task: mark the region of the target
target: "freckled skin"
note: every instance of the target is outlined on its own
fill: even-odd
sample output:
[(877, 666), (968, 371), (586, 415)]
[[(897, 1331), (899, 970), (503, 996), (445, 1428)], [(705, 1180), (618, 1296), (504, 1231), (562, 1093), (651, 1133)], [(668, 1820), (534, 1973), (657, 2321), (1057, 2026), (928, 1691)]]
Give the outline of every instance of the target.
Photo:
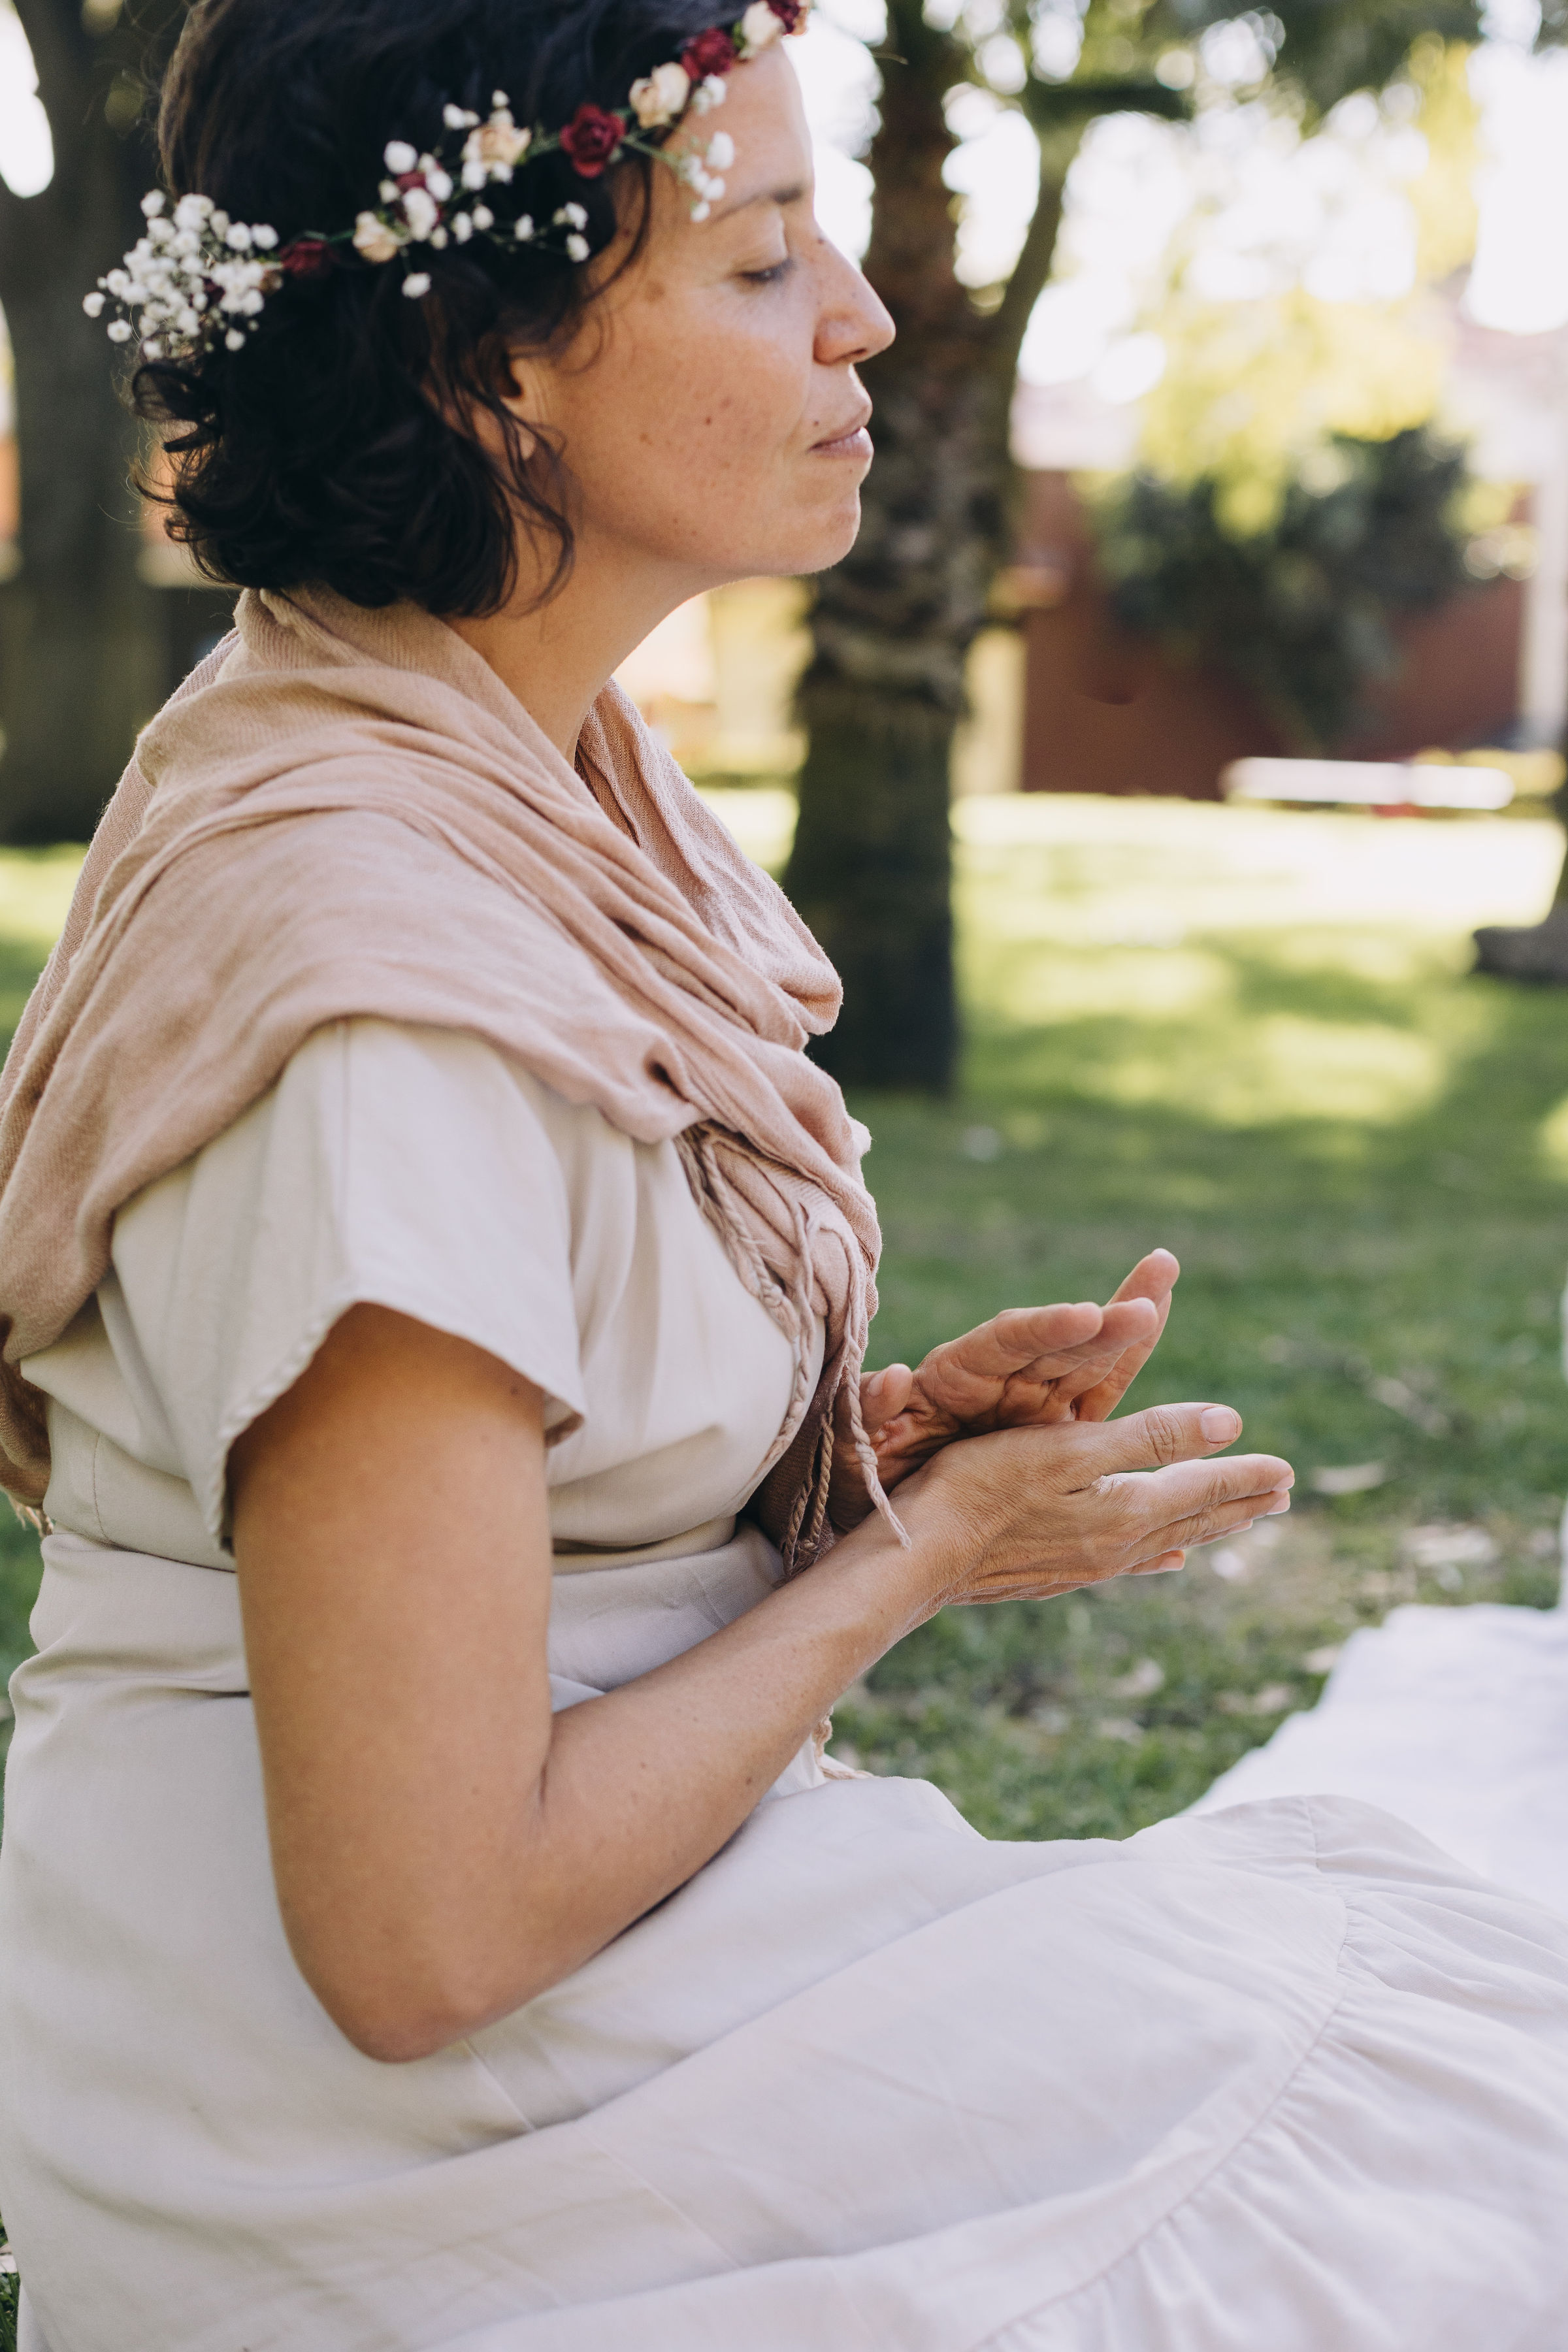
[[(662, 166), (653, 170), (649, 228), (643, 250), (623, 268), (632, 235), (592, 264), (605, 288), (564, 351), (512, 352), (516, 415), (559, 449), (574, 490), (574, 567), (567, 589), (541, 612), (529, 610), (553, 551), (522, 541), (522, 583), (510, 608), (481, 622), (454, 621), (563, 749), (573, 746), (585, 709), (607, 676), (667, 613), (704, 589), (749, 576), (812, 574), (837, 562), (854, 541), (870, 446), (861, 430), (870, 412), (855, 368), (892, 339), (891, 321), (859, 272), (824, 237), (814, 218), (811, 145), (793, 65), (778, 48), (731, 73), (722, 116), (738, 151), (724, 196), (706, 223), (690, 220), (690, 194)], [(712, 138), (711, 115), (678, 134), (678, 145)], [(489, 442), (483, 417), (470, 426)]]

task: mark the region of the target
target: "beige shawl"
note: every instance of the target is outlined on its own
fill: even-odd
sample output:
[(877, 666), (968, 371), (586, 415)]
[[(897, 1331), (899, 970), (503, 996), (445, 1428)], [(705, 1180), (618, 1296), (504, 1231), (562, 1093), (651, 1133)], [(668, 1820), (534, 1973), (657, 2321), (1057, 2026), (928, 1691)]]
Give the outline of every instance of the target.
[(41, 1502), (50, 1469), (42, 1399), (16, 1368), (58, 1339), (104, 1276), (118, 1208), (215, 1138), (270, 1087), (312, 1030), (356, 1014), (458, 1029), (487, 1040), (574, 1103), (593, 1103), (620, 1131), (647, 1143), (678, 1137), (692, 1188), (745, 1281), (791, 1338), (797, 1367), (792, 1422), (805, 1404), (816, 1315), (827, 1318), (826, 1366), (790, 1453), (785, 1558), (804, 1564), (821, 1540), (839, 1389), (864, 1462), (857, 1399), (880, 1244), (873, 1204), (859, 1178), (858, 1138), (837, 1087), (802, 1051), (837, 1014), (834, 971), (775, 886), (745, 860), (616, 688), (605, 689), (584, 729), (574, 772), (486, 665), (454, 632), (412, 605), (373, 613), (322, 591), (241, 597), (237, 634), (150, 725), (91, 845), (63, 937), (27, 1008), (0, 1081), (0, 1314), (4, 1318), (0, 1484), (25, 1505)]

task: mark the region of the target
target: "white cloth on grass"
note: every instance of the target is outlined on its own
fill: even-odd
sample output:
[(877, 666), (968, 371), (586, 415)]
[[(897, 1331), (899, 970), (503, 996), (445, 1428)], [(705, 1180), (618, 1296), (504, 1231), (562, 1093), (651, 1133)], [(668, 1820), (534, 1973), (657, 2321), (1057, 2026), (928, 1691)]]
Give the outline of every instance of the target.
[(298, 1976), (277, 1913), (223, 1497), (224, 1453), (353, 1297), (377, 1299), (479, 1340), (548, 1392), (557, 1578), (551, 1659), (558, 1704), (613, 1686), (695, 1643), (772, 1589), (777, 1556), (732, 1514), (775, 1440), (790, 1391), (789, 1351), (701, 1222), (671, 1146), (637, 1147), (469, 1042), (353, 1023), (310, 1042), (265, 1103), (122, 1214), (99, 1311), (28, 1371), (49, 1388), (58, 1478), (34, 1659), (18, 1672), (0, 1885), (0, 2199), (51, 2352), (933, 2352), (1555, 2351), (1568, 2271), (1568, 1923), (1471, 1875), (1389, 1817), (1347, 1801), (1289, 1800), (1164, 1824), (1126, 1843), (989, 1843), (920, 1781), (824, 1782), (810, 1748), (706, 1870), (565, 1982), (490, 2029), (412, 2066), (380, 2066), (351, 2048)]

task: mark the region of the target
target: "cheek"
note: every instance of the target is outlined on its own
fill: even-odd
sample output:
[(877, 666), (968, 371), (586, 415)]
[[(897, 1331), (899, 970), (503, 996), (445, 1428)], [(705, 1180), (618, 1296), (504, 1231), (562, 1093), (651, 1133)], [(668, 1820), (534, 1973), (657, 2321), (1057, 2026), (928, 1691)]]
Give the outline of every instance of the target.
[(757, 331), (716, 332), (710, 329), (628, 339), (583, 386), (585, 396), (567, 428), (567, 459), (578, 476), (586, 512), (602, 512), (608, 502), (626, 522), (634, 515), (690, 516), (696, 508), (776, 490), (778, 468), (799, 458), (811, 376), (783, 341)]

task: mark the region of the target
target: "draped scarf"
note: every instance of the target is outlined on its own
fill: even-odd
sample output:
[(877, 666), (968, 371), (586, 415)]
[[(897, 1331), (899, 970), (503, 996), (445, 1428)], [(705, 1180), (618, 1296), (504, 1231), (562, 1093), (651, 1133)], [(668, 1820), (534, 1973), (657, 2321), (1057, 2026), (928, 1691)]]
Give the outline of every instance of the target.
[[(858, 1412), (859, 1375), (874, 1307), (879, 1229), (858, 1169), (865, 1136), (805, 1046), (836, 1020), (841, 994), (834, 970), (773, 882), (748, 861), (614, 684), (597, 698), (571, 765), (481, 658), (451, 629), (411, 604), (373, 612), (317, 589), (241, 596), (236, 631), (146, 730), (89, 848), (61, 940), (27, 1006), (0, 1082), (0, 1484), (23, 1507), (41, 1505), (50, 1471), (44, 1400), (18, 1368), (62, 1336), (106, 1274), (120, 1206), (202, 1149), (268, 1089), (312, 1031), (357, 1015), (450, 1029), (478, 1036), (638, 1142), (675, 1141), (694, 1194), (743, 1281), (789, 1338), (796, 1370), (791, 1412), (764, 1470), (782, 1479), (783, 1549), (792, 1570), (815, 1558), (825, 1534), (837, 1420), (847, 1427), (875, 1496), (882, 1498)], [(827, 1326), (824, 1370), (812, 1385), (816, 1318)]]

